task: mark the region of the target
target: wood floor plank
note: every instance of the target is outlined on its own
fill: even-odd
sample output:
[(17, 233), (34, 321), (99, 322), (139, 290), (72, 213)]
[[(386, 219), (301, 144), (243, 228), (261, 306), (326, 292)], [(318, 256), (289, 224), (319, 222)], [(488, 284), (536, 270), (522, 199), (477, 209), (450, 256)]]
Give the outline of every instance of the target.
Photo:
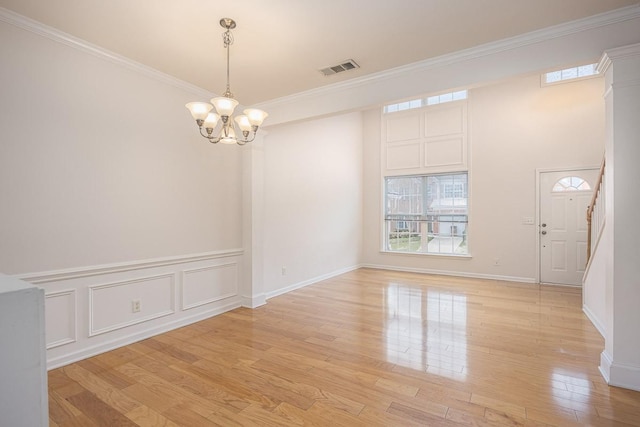
[(97, 395), (101, 400), (110, 405), (115, 409), (123, 414), (139, 406), (139, 403), (125, 395), (123, 392), (90, 372), (87, 371), (78, 364), (73, 364), (62, 368), (67, 375), (87, 390)]
[(586, 425), (601, 426), (640, 426), (640, 392), (608, 387), (597, 370), (604, 341), (582, 312), (581, 289), (368, 269), (364, 268), (270, 299), (267, 305), (254, 309), (241, 308), (49, 372), (49, 417), (52, 426), (136, 425), (141, 426), (280, 426), (284, 425), (393, 426), (495, 426), (558, 427)]
[(101, 400), (91, 392), (87, 391), (82, 393), (71, 396), (67, 399), (87, 417), (97, 425), (107, 427), (133, 427), (137, 425), (127, 418), (121, 413)]
[(140, 406), (125, 414), (125, 415), (137, 425), (143, 427), (179, 427), (179, 425), (168, 419), (161, 414), (146, 406)]

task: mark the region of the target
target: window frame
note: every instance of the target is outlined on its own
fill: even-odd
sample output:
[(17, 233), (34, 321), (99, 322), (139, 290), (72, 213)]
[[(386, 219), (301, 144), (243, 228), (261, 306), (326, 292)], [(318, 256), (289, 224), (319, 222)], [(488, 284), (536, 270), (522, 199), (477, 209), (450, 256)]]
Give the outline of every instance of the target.
[[(552, 86), (568, 83), (570, 83), (599, 77), (603, 76), (597, 71), (597, 63), (590, 63), (586, 64), (580, 64), (572, 67), (568, 67), (559, 69), (555, 69), (541, 74), (540, 79), (541, 87)], [(562, 73), (571, 70), (575, 69), (578, 74), (580, 67), (585, 67), (588, 66), (594, 66), (594, 73), (592, 74), (580, 76), (565, 78), (560, 78), (559, 80), (550, 82), (547, 81), (547, 76), (550, 74), (559, 72)]]
[(382, 115), (397, 113), (417, 109), (460, 101), (463, 101), (469, 99), (469, 89), (464, 88), (459, 90), (432, 95), (428, 95), (420, 98), (415, 98), (390, 104), (384, 105), (382, 109)]
[[(471, 258), (471, 252), (469, 243), (470, 219), (470, 194), (470, 172), (466, 169), (457, 171), (398, 175), (386, 175), (382, 177), (382, 188), (380, 226), (381, 233), (380, 238), (380, 252), (384, 254), (408, 256), (429, 256), (463, 258)], [(389, 245), (389, 221), (394, 221), (387, 219), (387, 196), (388, 180), (396, 178), (422, 178), (426, 181), (431, 177), (452, 177), (459, 175), (466, 175), (466, 182), (461, 185), (466, 185), (466, 214), (456, 214), (450, 213), (432, 214), (425, 212), (418, 214), (395, 214), (403, 217), (394, 220), (409, 226), (404, 232), (412, 233), (413, 228), (420, 230), (420, 222), (426, 222), (425, 229), (427, 233), (432, 233), (433, 224), (447, 223), (453, 228), (457, 228), (462, 223), (464, 229), (460, 232), (456, 229), (453, 236), (462, 236), (466, 249), (465, 253), (456, 252), (454, 248), (452, 252), (436, 252), (401, 250), (390, 250)], [(443, 183), (441, 186), (452, 185), (454, 195), (458, 193), (455, 188), (458, 183), (454, 181), (450, 183)], [(457, 222), (454, 217), (464, 216), (464, 221)], [(425, 196), (431, 192), (426, 189), (421, 190)], [(443, 221), (439, 217), (446, 217), (452, 219), (449, 221)], [(425, 219), (415, 219), (421, 216)], [(421, 203), (427, 203), (426, 199)], [(435, 220), (426, 219), (430, 217)]]

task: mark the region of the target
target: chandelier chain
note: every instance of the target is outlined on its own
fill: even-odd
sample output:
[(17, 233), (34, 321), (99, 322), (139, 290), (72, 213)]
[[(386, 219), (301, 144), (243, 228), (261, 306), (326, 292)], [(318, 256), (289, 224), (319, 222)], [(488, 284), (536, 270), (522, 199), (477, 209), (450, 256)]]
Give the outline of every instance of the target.
[(227, 82), (226, 86), (226, 90), (223, 96), (230, 98), (234, 98), (234, 96), (230, 89), (230, 45), (233, 44), (234, 40), (233, 36), (229, 29), (223, 33), (223, 38), (224, 48), (226, 49), (227, 57), (226, 78)]

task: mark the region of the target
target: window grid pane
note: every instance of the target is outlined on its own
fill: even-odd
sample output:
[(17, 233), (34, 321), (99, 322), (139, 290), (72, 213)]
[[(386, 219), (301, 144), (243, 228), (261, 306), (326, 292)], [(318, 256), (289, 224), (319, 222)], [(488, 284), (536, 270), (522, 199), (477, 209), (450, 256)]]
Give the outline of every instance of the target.
[(425, 106), (435, 105), (441, 103), (467, 99), (468, 95), (468, 90), (462, 90), (460, 91), (452, 92), (428, 97), (424, 99), (416, 99), (388, 105), (384, 106), (383, 111), (385, 113), (389, 113), (424, 107)]
[(468, 222), (468, 206), (467, 173), (457, 174), (391, 177), (385, 178), (385, 250), (393, 252), (452, 254), (468, 254), (466, 229)]
[(544, 79), (545, 83), (556, 83), (564, 81), (569, 80), (586, 77), (593, 76), (598, 74), (597, 69), (597, 64), (588, 64), (586, 65), (578, 66), (546, 73), (544, 75)]

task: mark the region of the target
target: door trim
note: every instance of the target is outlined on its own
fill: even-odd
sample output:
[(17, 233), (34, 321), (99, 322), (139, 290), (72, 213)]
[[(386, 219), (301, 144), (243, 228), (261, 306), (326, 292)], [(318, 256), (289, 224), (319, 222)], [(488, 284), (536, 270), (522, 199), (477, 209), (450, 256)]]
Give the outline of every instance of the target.
[[(537, 284), (541, 284), (541, 270), (540, 249), (541, 251), (540, 242), (540, 176), (542, 173), (567, 171), (567, 172), (588, 170), (595, 169), (599, 169), (600, 166), (584, 166), (580, 167), (569, 167), (547, 168), (535, 168), (535, 218), (536, 238), (535, 242), (536, 250), (536, 258), (535, 281)], [(557, 285), (560, 286), (566, 286), (577, 287), (571, 285)]]

